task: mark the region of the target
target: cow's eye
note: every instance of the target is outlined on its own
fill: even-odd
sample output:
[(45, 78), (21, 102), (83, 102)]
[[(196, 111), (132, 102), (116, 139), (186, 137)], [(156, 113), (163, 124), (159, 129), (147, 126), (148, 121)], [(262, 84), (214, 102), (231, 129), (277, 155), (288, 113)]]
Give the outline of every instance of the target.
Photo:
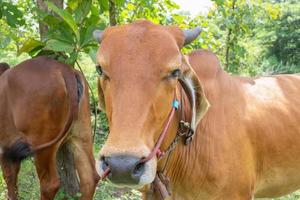
[(101, 76), (104, 74), (101, 66), (99, 65), (100, 64), (96, 65), (96, 72)]
[(109, 78), (102, 69), (102, 68), (99, 64), (97, 65), (96, 66), (96, 70), (99, 75), (100, 76), (106, 79), (110, 79)]
[(170, 73), (169, 77), (173, 78), (177, 78), (178, 77), (181, 75), (181, 70), (180, 69), (176, 69), (174, 70)]

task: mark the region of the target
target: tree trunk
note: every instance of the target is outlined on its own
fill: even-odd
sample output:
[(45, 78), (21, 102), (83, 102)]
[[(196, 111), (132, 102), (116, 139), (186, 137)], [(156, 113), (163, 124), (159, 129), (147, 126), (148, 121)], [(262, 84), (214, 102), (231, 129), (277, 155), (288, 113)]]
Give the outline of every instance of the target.
[[(232, 41), (231, 40), (232, 31), (234, 31), (230, 28), (229, 28), (226, 41), (226, 46), (225, 61), (225, 70), (229, 70), (228, 67), (229, 69), (230, 55), (230, 50)], [(236, 4), (236, 0), (233, 0), (232, 7), (231, 6), (232, 12), (232, 18), (236, 17), (234, 15), (234, 11), (236, 7), (235, 8)]]
[(227, 35), (226, 43), (226, 47), (225, 60), (225, 70), (228, 70), (229, 64), (229, 55), (230, 51), (231, 39), (231, 34), (232, 30), (230, 28)]
[[(59, 150), (57, 156), (57, 167), (59, 175), (60, 175), (61, 187), (64, 191), (66, 195), (66, 199), (69, 195), (69, 197), (73, 197), (74, 196), (80, 192), (79, 183), (75, 167), (74, 159), (72, 151), (70, 145), (69, 146), (66, 142)], [(39, 22), (39, 28), (40, 36), (41, 40), (43, 40), (48, 30), (48, 27), (40, 21)], [(46, 4), (46, 0), (37, 0), (37, 7), (41, 10), (46, 12), (50, 12)], [(62, 0), (50, 0), (59, 8), (63, 8), (63, 5), (64, 1)]]
[[(48, 29), (48, 27), (39, 20), (39, 28), (40, 36), (41, 40), (43, 40), (46, 33), (47, 33)], [(37, 0), (37, 6), (39, 10), (46, 12), (48, 12), (48, 8), (47, 5), (46, 5), (44, 0)]]
[(109, 18), (110, 26), (115, 26), (117, 23), (116, 17), (117, 13), (116, 6), (114, 0), (109, 0)]
[(75, 166), (74, 159), (71, 147), (68, 143), (65, 143), (60, 149), (57, 155), (57, 167), (60, 178), (61, 183), (61, 187), (66, 194), (66, 196), (73, 197), (74, 197), (79, 194), (80, 191), (79, 184), (76, 171), (74, 167)]
[[(46, 34), (48, 30), (48, 28), (45, 24), (40, 21), (39, 22), (39, 27), (40, 37), (42, 41), (44, 39)], [(49, 10), (46, 4), (47, 0), (37, 0), (37, 5), (38, 9), (39, 9), (45, 12), (49, 12)], [(63, 8), (63, 6), (64, 0), (49, 0), (52, 2), (59, 8)]]

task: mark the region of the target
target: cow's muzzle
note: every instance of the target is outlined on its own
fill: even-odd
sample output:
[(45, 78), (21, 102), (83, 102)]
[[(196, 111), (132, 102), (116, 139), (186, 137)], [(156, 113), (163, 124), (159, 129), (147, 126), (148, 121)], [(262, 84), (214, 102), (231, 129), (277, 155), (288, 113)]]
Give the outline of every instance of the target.
[(135, 185), (139, 184), (141, 176), (145, 173), (145, 163), (140, 162), (141, 158), (138, 158), (134, 156), (122, 155), (117, 155), (119, 156), (102, 157), (101, 160), (102, 166), (100, 166), (104, 172), (108, 167), (110, 169), (110, 173), (109, 173), (107, 178), (113, 183), (119, 185)]

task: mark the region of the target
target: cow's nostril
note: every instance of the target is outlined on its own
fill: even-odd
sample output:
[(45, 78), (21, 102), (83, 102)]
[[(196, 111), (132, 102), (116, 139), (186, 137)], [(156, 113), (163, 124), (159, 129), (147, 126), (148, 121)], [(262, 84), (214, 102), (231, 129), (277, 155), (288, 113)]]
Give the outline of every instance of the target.
[(101, 155), (100, 159), (102, 162), (102, 166), (101, 167), (104, 172), (109, 166), (108, 162), (107, 161), (106, 157), (102, 156)]
[(104, 164), (108, 165), (108, 162), (106, 157), (103, 156), (102, 155), (100, 159), (104, 162), (102, 163), (106, 163)]
[(135, 167), (132, 173), (132, 176), (135, 178), (139, 178), (141, 177), (145, 170), (145, 163), (141, 163), (139, 162)]

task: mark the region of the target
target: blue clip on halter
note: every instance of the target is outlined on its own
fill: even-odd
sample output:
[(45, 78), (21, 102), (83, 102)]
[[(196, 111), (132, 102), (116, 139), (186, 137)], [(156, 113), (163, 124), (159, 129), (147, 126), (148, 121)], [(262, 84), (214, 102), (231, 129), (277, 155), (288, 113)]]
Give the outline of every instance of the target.
[(178, 102), (175, 98), (175, 100), (173, 100), (172, 106), (177, 110), (179, 107), (179, 100)]

